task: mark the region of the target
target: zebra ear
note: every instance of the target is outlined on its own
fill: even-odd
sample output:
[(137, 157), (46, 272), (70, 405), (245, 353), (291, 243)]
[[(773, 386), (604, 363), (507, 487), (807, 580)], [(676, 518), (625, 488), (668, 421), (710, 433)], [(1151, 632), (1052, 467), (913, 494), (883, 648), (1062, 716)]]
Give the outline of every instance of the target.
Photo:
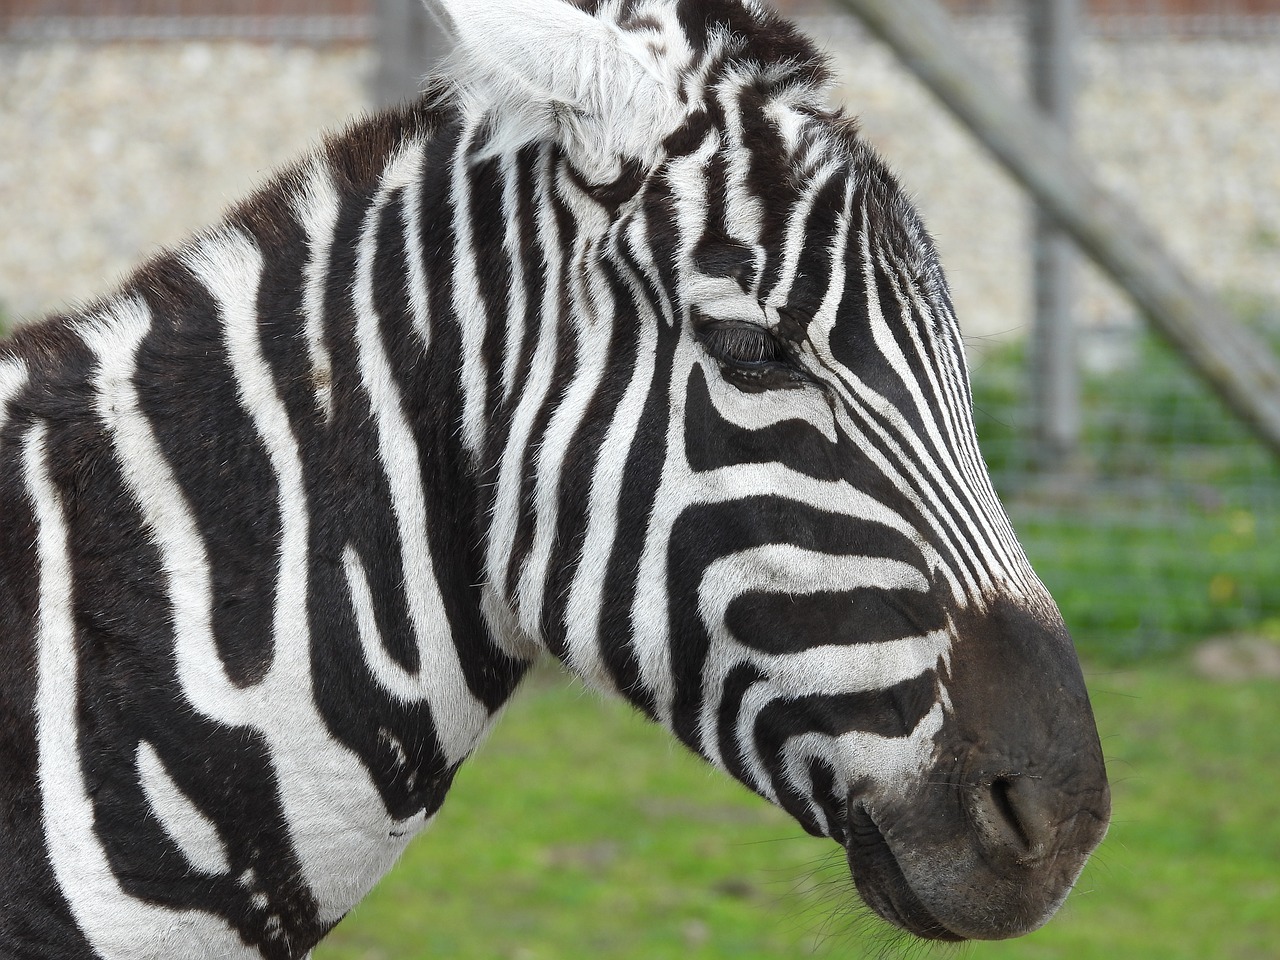
[(678, 72), (659, 62), (651, 47), (607, 19), (595, 17), (562, 0), (423, 0), (454, 43), (452, 62), (446, 71), (458, 85), (471, 112), (488, 114), (492, 125), (494, 150), (503, 151), (548, 138), (560, 144), (583, 173), (599, 183), (616, 177), (622, 160), (633, 160), (647, 166), (661, 157), (661, 143), (679, 124), (684, 114), (676, 90)]

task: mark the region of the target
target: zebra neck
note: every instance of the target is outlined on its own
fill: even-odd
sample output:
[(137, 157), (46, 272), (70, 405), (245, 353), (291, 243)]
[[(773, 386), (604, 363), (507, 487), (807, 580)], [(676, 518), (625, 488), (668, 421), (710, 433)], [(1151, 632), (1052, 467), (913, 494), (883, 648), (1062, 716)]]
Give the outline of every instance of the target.
[[(0, 791), (0, 812), (33, 839), (10, 867), (24, 889), (50, 891), (66, 929), (88, 945), (58, 955), (176, 956), (198, 941), (210, 956), (285, 958), (313, 942), (367, 892), (441, 803), (453, 773), (484, 733), (528, 666), (496, 646), (480, 608), (485, 565), (478, 484), (487, 452), (468, 448), (459, 430), (466, 401), (459, 375), (463, 326), (455, 309), (450, 179), (432, 159), (450, 148), (431, 116), (413, 111), (371, 121), (280, 179), (211, 230), (142, 268), (118, 294), (81, 313), (24, 329), (0, 351), (0, 486), (7, 491), (0, 550), (39, 608), (5, 607), (4, 640), (30, 669), (13, 669), (1, 694), (7, 725), (28, 730), (36, 747)], [(5, 949), (12, 913), (0, 903), (0, 955)]]
[[(510, 657), (527, 661), (548, 650), (559, 655), (550, 608), (556, 601), (554, 571), (573, 561), (563, 549), (582, 519), (589, 480), (579, 475), (584, 464), (570, 462), (570, 451), (582, 449), (580, 435), (602, 425), (599, 392), (619, 336), (605, 250), (621, 221), (617, 208), (637, 191), (639, 180), (613, 185), (613, 196), (586, 186), (555, 147), (535, 144), (507, 154), (490, 153), (483, 122), (446, 127), (433, 141), (406, 147), (407, 162), (421, 177), (405, 189), (408, 231), (421, 230), (425, 251), (422, 308), (409, 311), (417, 329), (426, 329), (427, 362), (457, 387), (455, 442), (478, 496), (475, 512), (481, 558), (482, 609), (492, 641)], [(594, 455), (599, 443), (585, 446)]]

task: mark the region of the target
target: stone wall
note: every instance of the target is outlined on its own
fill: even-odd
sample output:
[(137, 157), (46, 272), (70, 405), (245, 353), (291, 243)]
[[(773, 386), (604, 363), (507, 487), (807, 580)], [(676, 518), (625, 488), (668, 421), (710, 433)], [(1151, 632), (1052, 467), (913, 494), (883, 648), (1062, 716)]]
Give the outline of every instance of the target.
[[(272, 46), (229, 42), (92, 46), (65, 44), (0, 47), (0, 306), (11, 318), (29, 317), (109, 291), (132, 263), (215, 219), (221, 210), (344, 119), (363, 110), (372, 55), (363, 47)], [(1090, 39), (1082, 51), (1083, 90), (1078, 121), (1080, 143), (1106, 180), (1139, 208), (1198, 276), (1231, 296), (1280, 304), (1280, 42), (1256, 41)], [(833, 56), (841, 80), (837, 95), (862, 117), (863, 129), (910, 188), (939, 242), (962, 320), (974, 342), (1025, 331), (1029, 314), (1026, 202), (1008, 180), (890, 54), (845, 19), (809, 19), (808, 29)], [(1013, 84), (1022, 82), (1022, 45), (1009, 21), (980, 20), (966, 27), (966, 41)], [(1125, 324), (1131, 313), (1121, 298), (1089, 271), (1081, 272), (1082, 316), (1094, 328)]]
[[(1253, 43), (1215, 39), (1092, 39), (1079, 51), (1083, 87), (1077, 109), (1077, 141), (1101, 178), (1156, 228), (1166, 244), (1202, 281), (1236, 300), (1265, 301), (1280, 309), (1280, 40)], [(885, 48), (869, 42), (845, 20), (811, 21), (811, 31), (830, 30), (828, 46), (837, 56), (841, 98), (861, 115), (864, 133), (878, 146), (913, 192), (940, 247), (962, 321), (973, 338), (1025, 331), (1030, 314), (1028, 202), (999, 167)], [(1009, 21), (978, 21), (965, 31), (969, 46), (1010, 84), (1021, 85), (1025, 71), (1024, 47)], [(1105, 328), (1130, 322), (1133, 314), (1122, 296), (1089, 267), (1080, 274), (1081, 314), (1088, 327)]]
[(272, 169), (298, 156), (324, 132), (365, 109), (365, 93), (372, 57), (365, 48), (191, 43), (120, 45), (44, 44), (0, 50), (0, 303), (12, 317), (28, 317), (110, 291), (121, 275), (140, 259), (214, 221), (221, 211), (267, 178)]

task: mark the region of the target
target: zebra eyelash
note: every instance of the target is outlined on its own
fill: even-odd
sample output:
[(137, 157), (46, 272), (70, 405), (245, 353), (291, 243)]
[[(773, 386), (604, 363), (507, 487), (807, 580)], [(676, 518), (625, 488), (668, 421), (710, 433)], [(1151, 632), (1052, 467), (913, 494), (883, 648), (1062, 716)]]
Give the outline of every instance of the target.
[(754, 324), (738, 321), (720, 321), (709, 324), (699, 332), (699, 338), (707, 352), (718, 361), (740, 368), (755, 370), (785, 361), (788, 357), (785, 347), (770, 331)]

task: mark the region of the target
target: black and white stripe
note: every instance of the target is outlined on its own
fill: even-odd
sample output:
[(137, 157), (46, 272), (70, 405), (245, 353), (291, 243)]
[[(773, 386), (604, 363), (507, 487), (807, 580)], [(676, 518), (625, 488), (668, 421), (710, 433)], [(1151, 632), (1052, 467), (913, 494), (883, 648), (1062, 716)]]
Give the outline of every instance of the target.
[(847, 803), (922, 782), (955, 710), (952, 660), (969, 640), (958, 625), (1008, 603), (1048, 623), (1057, 614), (1022, 554), (991, 488), (973, 436), (962, 346), (932, 246), (894, 182), (848, 124), (821, 106), (823, 71), (808, 43), (745, 0), (501, 4), (439, 3), (462, 51), (456, 74), (418, 104), (356, 125), (189, 243), (146, 264), (118, 293), (83, 311), (29, 326), (0, 348), (0, 634), (7, 655), (0, 704), (3, 745), (0, 955), (18, 957), (300, 957), (361, 898), (438, 809), (456, 768), (474, 749), (534, 658), (548, 650), (594, 687), (625, 696), (710, 761), (789, 810), (810, 830), (849, 843)]

